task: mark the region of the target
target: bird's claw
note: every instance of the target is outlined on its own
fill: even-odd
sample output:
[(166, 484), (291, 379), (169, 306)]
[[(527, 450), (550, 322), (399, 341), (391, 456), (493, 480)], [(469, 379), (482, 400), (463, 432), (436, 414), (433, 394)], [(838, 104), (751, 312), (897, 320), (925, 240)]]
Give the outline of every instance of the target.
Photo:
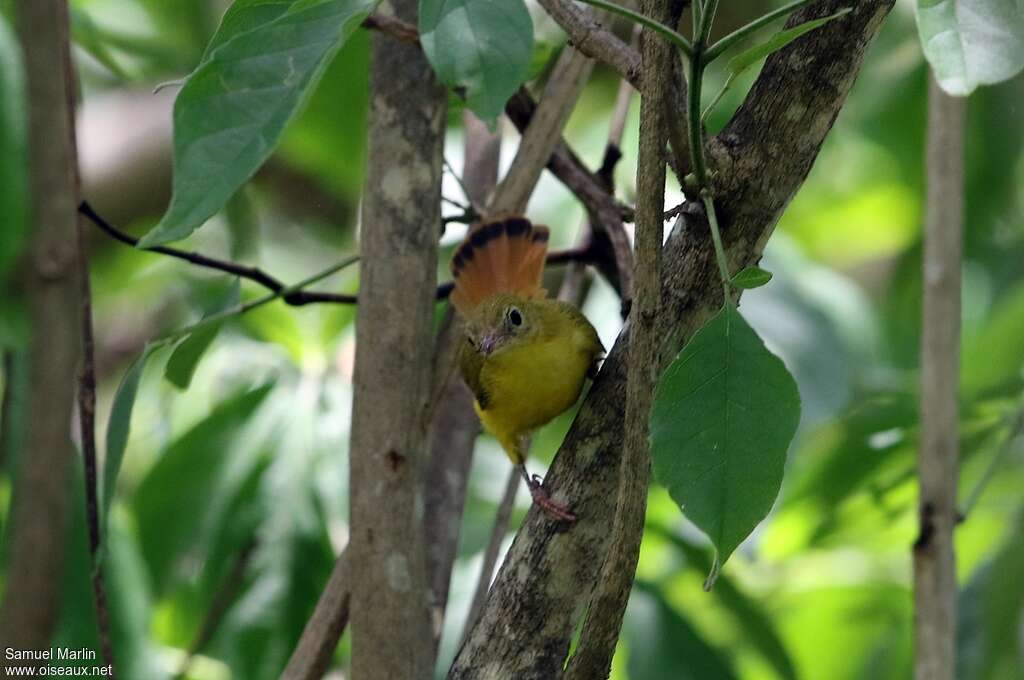
[(542, 479), (535, 474), (530, 477), (528, 485), (534, 502), (543, 510), (555, 519), (565, 522), (573, 522), (577, 519), (576, 515), (566, 508), (552, 500), (549, 495), (542, 487)]

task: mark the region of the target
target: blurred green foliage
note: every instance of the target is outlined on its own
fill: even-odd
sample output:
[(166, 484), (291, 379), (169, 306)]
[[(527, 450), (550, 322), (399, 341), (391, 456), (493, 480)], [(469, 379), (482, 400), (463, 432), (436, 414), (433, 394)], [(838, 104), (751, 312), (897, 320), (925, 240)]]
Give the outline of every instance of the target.
[[(920, 312), (920, 232), (926, 71), (911, 11), (899, 3), (884, 28), (811, 174), (768, 245), (764, 266), (775, 274), (770, 284), (744, 294), (741, 312), (796, 376), (805, 411), (774, 512), (734, 554), (711, 594), (701, 589), (713, 552), (661, 487), (652, 488), (639, 574), (613, 671), (615, 680), (676, 678), (906, 678), (911, 668), (910, 546), (915, 538), (916, 363)], [(214, 630), (188, 667), (190, 680), (277, 678), (347, 536), (347, 453), (354, 310), (325, 304), (293, 309), (277, 302), (225, 323), (198, 359), (184, 391), (164, 379), (171, 350), (155, 351), (140, 373), (131, 426), (107, 519), (103, 567), (108, 582), (116, 654), (122, 677), (159, 680), (177, 674), (220, 593), (233, 592)], [(1009, 426), (1024, 391), (1024, 77), (973, 94), (969, 114), (962, 413), (962, 499), (998, 465), (956, 538), (961, 582), (961, 679), (1022, 679), (1024, 449)], [(259, 176), (238, 200), (185, 243), (188, 248), (238, 257), (293, 282), (352, 253), (365, 150), (368, 36), (359, 30), (330, 64), (306, 108), (289, 124), (271, 161), (303, 180), (293, 187)], [(216, 305), (231, 281), (97, 237), (92, 259), (100, 374), (99, 423), (108, 422), (117, 385), (150, 338), (196, 321)], [(76, 15), (88, 29), (77, 51), (85, 107), (103, 95), (184, 77), (197, 65), (227, 3), (201, 0), (74, 0)], [(454, 653), (509, 466), (495, 443), (484, 435), (477, 446), (439, 663), (443, 669)], [(75, 517), (69, 529), (58, 644), (97, 647), (79, 477), (73, 486)], [(618, 82), (608, 70), (598, 67), (569, 123), (567, 138), (593, 168), (600, 161)], [(530, 213), (551, 225), (555, 244), (572, 243), (582, 214), (562, 187), (546, 176), (531, 202)], [(9, 259), (23, 221), (14, 191), (22, 166), (6, 151), (0, 155), (3, 261)], [(23, 100), (7, 66), (16, 55), (8, 23), (0, 21), (0, 118), (23, 119)], [(583, 306), (609, 346), (620, 328), (617, 298), (596, 279)], [(635, 183), (637, 104), (633, 102), (616, 177), (620, 198), (632, 199)], [(709, 132), (723, 127), (754, 76), (740, 76), (708, 118)], [(570, 413), (543, 429), (535, 439), (536, 465), (551, 458), (572, 418)], [(534, 13), (537, 44), (559, 45), (561, 32)], [(0, 484), (3, 520), (17, 467), (7, 455)], [(349, 269), (320, 284), (324, 289), (352, 292), (357, 276)], [(751, 0), (726, 9), (738, 23), (765, 7)], [(463, 139), (457, 126), (451, 130), (447, 156), (458, 168)], [(17, 124), (0, 124), (0, 145), (17, 143)], [(709, 74), (708, 92), (715, 92), (729, 74), (720, 66)], [(139, 214), (130, 229), (141, 234), (160, 216)], [(6, 371), (4, 393), (17, 395), (18, 371)], [(13, 295), (4, 294), (0, 330), (6, 329)], [(343, 207), (338, 211), (296, 211), (326, 204), (329, 198)], [(462, 233), (452, 225), (442, 243), (449, 247)], [(344, 669), (348, 645), (342, 642), (334, 661)], [(513, 529), (529, 501), (520, 493)], [(505, 162), (517, 137), (506, 129)], [(449, 177), (445, 195), (463, 198)], [(258, 292), (243, 282), (242, 300)]]

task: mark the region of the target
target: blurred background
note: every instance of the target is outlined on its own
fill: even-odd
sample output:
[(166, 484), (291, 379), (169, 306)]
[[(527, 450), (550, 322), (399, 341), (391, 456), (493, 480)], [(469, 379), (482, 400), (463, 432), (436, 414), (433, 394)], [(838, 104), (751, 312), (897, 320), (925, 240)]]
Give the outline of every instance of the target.
[[(770, 285), (744, 295), (741, 310), (795, 374), (803, 400), (803, 421), (790, 454), (782, 493), (773, 513), (728, 563), (713, 593), (702, 592), (712, 550), (660, 487), (653, 485), (638, 576), (611, 677), (621, 680), (906, 678), (912, 673), (910, 553), (916, 529), (917, 368), (926, 75), (910, 4), (900, 1), (889, 17), (813, 170), (770, 241), (762, 265), (776, 274)], [(295, 308), (276, 302), (230, 321), (217, 334), (189, 381), (164, 377), (172, 348), (156, 349), (143, 370), (105, 545), (116, 655), (122, 678), (173, 678), (193, 651), (186, 676), (195, 680), (275, 678), (283, 667), (347, 538), (347, 456), (355, 309), (337, 304)], [(959, 678), (1024, 679), (1024, 449), (1018, 436), (1024, 374), (1024, 76), (977, 92), (970, 98), (964, 281), (961, 502), (969, 514), (957, 533), (961, 617)], [(196, 65), (228, 2), (210, 0), (73, 0), (73, 30), (82, 89), (78, 128), (85, 197), (108, 219), (139, 236), (155, 224), (170, 197), (173, 84)], [(279, 150), (219, 216), (179, 246), (253, 264), (291, 283), (356, 252), (366, 130), (368, 35), (361, 29), (335, 59), (307, 108), (290, 124)], [(90, 243), (97, 343), (100, 452), (118, 383), (158, 334), (192, 323), (237, 295), (252, 299), (263, 291), (170, 259), (133, 250), (95, 232)], [(495, 441), (481, 435), (476, 450), (439, 665), (446, 670), (458, 643), (509, 466)], [(79, 475), (56, 645), (97, 648)], [(565, 135), (592, 169), (601, 163), (618, 85), (613, 72), (598, 66), (570, 121)], [(547, 175), (529, 203), (530, 218), (551, 226), (555, 248), (575, 243), (584, 212), (563, 187)], [(7, 4), (0, 16), (0, 122), (16, 130), (24, 121), (16, 45)], [(619, 301), (608, 283), (592, 275), (583, 307), (609, 348), (620, 328)], [(638, 102), (634, 97), (615, 174), (618, 196), (629, 203), (634, 195)], [(565, 36), (533, 5), (536, 35), (536, 87)], [(715, 32), (725, 33), (777, 4), (762, 0), (723, 3)], [(572, 419), (571, 412), (542, 430), (533, 443), (537, 472), (552, 456)], [(16, 299), (0, 303), (0, 343), (9, 353), (23, 335)], [(708, 121), (711, 134), (724, 125), (757, 73), (754, 69), (727, 93)], [(446, 156), (458, 173), (462, 162), (461, 104), (453, 96)], [(466, 227), (452, 223), (445, 234), (437, 276), (447, 279), (447, 260)], [(354, 293), (359, 274), (354, 267), (318, 285), (320, 289)], [(0, 520), (6, 519), (13, 461), (5, 458), (0, 484)], [(510, 162), (519, 136), (503, 122), (502, 168)], [(330, 678), (344, 678), (348, 643), (343, 639)], [(521, 492), (511, 525), (514, 530), (529, 504)], [(445, 195), (462, 202), (459, 184), (448, 176)], [(725, 74), (712, 70), (708, 90), (716, 92)], [(23, 177), (0, 177), (8, 188), (23, 186)], [(674, 185), (667, 208), (682, 199)]]

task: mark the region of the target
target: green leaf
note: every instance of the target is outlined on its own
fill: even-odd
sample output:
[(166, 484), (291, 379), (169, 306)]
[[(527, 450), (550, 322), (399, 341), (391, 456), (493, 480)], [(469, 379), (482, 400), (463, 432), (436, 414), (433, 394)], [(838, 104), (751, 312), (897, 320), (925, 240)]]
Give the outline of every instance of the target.
[(760, 287), (768, 283), (772, 277), (772, 273), (755, 266), (747, 267), (733, 275), (730, 281), (731, 285), (737, 288), (744, 289), (752, 289)]
[(419, 0), (419, 29), (424, 52), (441, 81), (450, 87), (464, 89), (467, 104), (482, 120), (493, 123), (502, 112), (507, 101), (527, 77), (531, 61), (533, 41), (533, 27), (531, 18), (523, 0)]
[[(743, 636), (775, 670), (779, 677), (789, 680), (795, 680), (798, 676), (793, 660), (775, 627), (775, 623), (757, 599), (748, 595), (743, 589), (724, 575), (717, 580), (714, 595), (730, 614), (737, 628), (743, 631)], [(705, 551), (660, 524), (648, 524), (647, 531), (651, 531), (667, 540), (682, 552), (689, 567), (707, 574), (713, 566)]]
[(1020, 541), (1020, 531), (1024, 526), (1024, 513), (1019, 513), (1014, 529), (1009, 532), (1010, 538), (993, 557), (975, 572), (967, 586), (960, 591), (958, 606), (960, 617), (957, 633), (957, 678), (980, 678), (1015, 677), (1011, 669), (1020, 667), (1019, 649), (1016, 643), (1024, 618), (1024, 580), (1019, 577), (1024, 571), (1024, 541)]
[(129, 367), (116, 390), (107, 426), (106, 439), (106, 453), (103, 470), (103, 491), (102, 514), (104, 518), (108, 516), (130, 431), (130, 423), (139, 384), (146, 364), (150, 356), (158, 349), (164, 346), (163, 342), (147, 344), (142, 353)]
[(130, 77), (110, 51), (102, 33), (89, 14), (80, 8), (72, 6), (70, 12), (72, 35), (76, 44), (88, 53), (115, 76), (121, 80), (130, 80)]
[(1024, 68), (1024, 12), (1020, 2), (1015, 0), (917, 0), (916, 15), (919, 35), (924, 53), (942, 89), (952, 95), (966, 96), (980, 85), (993, 84), (1007, 80)]
[(761, 339), (730, 303), (694, 335), (663, 375), (657, 387), (651, 418), (651, 443), (655, 474), (684, 512), (712, 540), (718, 553), (708, 586), (712, 585), (717, 569), (770, 511), (779, 491), (788, 448), (800, 418), (800, 402), (796, 384), (781, 360), (766, 349)]
[[(255, 27), (241, 33), (250, 24), (239, 19), (219, 33), (222, 41), (192, 73), (176, 99), (174, 110), (174, 186), (170, 207), (157, 226), (140, 240), (139, 247), (150, 247), (186, 237), (218, 211), (271, 154), (284, 129), (315, 88), (328, 63), (376, 4), (376, 0), (298, 0), (286, 11), (265, 24), (247, 15)], [(260, 21), (274, 16), (270, 11)]]
[(205, 549), (206, 540), (215, 528), (225, 508), (230, 507), (236, 491), (263, 453), (258, 447), (249, 446), (242, 450), (236, 444), (238, 436), (270, 391), (272, 385), (265, 386), (233, 396), (217, 405), (208, 417), (173, 442), (143, 479), (134, 495), (133, 505), (138, 523), (141, 545), (156, 593), (164, 593), (175, 581), (188, 577), (190, 559)]
[[(206, 326), (201, 327), (181, 341), (174, 350), (166, 365), (164, 375), (166, 379), (180, 390), (188, 389), (195, 371), (201, 358), (218, 334), (223, 324), (223, 320)], [(218, 313), (237, 305), (240, 297), (239, 279), (235, 279), (228, 291), (217, 304), (213, 305), (206, 316)]]
[(771, 36), (768, 40), (745, 50), (729, 60), (728, 67), (731, 74), (729, 78), (735, 78), (748, 68), (776, 51), (781, 49), (803, 35), (829, 22), (850, 12), (850, 7), (829, 16), (808, 21), (791, 28), (780, 31)]
[[(26, 157), (24, 100), (21, 62), (17, 42), (5, 19), (0, 16), (0, 188), (0, 213), (3, 217), (3, 225), (0, 229), (0, 281), (15, 262), (21, 251), (22, 243), (26, 234)], [(0, 327), (9, 324), (6, 313)]]
[(701, 637), (700, 633), (669, 604), (656, 586), (638, 580), (630, 597), (628, 613), (625, 619), (625, 639), (628, 645), (628, 672), (630, 680), (662, 680), (669, 677), (678, 680), (731, 680), (737, 677), (720, 650)]

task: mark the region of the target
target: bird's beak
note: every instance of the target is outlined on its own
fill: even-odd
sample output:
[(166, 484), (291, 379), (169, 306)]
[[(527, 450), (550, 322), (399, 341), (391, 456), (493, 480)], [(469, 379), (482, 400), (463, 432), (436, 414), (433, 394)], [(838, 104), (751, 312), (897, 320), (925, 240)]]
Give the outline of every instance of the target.
[(492, 332), (487, 334), (481, 339), (479, 347), (481, 352), (486, 356), (489, 355), (500, 345), (504, 338), (502, 334), (498, 332)]

